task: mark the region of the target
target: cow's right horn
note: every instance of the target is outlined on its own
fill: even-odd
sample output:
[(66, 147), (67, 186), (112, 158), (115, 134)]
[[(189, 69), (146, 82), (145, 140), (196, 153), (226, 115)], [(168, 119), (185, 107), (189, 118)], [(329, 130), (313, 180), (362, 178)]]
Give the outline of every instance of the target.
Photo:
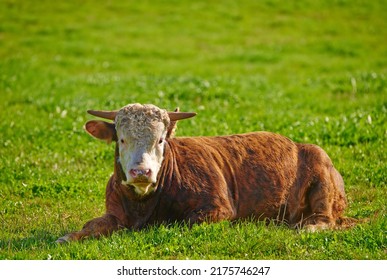
[(87, 112), (92, 115), (103, 118), (107, 119), (112, 120), (114, 121), (118, 111), (119, 110), (115, 111), (106, 111), (92, 110), (88, 110)]

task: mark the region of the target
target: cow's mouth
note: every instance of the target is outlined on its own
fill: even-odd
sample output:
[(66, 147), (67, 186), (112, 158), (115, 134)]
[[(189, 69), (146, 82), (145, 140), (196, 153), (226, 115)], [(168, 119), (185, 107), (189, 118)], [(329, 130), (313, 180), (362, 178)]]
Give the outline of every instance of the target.
[(141, 196), (145, 196), (155, 191), (155, 186), (157, 186), (153, 183), (147, 182), (134, 182), (129, 184), (134, 187), (134, 191), (139, 195)]

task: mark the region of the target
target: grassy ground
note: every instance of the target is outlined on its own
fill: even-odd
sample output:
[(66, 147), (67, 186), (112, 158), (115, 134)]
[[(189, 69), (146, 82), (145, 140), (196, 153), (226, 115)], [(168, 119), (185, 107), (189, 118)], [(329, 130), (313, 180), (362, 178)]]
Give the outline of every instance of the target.
[[(2, 0), (0, 7), (0, 259), (387, 259), (386, 183), (387, 89), (387, 23), (385, 17), (386, 1), (335, 0), (325, 1), (183, 1), (111, 1), (104, 3), (93, 1), (40, 1)], [(314, 233), (297, 232), (284, 227), (252, 222), (206, 224), (189, 229), (183, 225), (152, 227), (140, 232), (125, 231), (106, 238), (61, 246), (53, 243), (59, 236), (82, 227), (86, 221), (104, 213), (104, 190), (106, 182), (113, 169), (113, 148), (90, 138), (83, 130), (87, 109), (116, 109), (133, 102), (152, 103), (164, 108), (173, 109), (178, 106), (183, 110), (199, 112), (196, 118), (180, 122), (177, 135), (213, 135), (265, 130), (281, 133), (296, 141), (319, 144), (326, 150), (345, 180), (349, 204), (346, 214), (351, 217), (369, 220), (349, 230)]]

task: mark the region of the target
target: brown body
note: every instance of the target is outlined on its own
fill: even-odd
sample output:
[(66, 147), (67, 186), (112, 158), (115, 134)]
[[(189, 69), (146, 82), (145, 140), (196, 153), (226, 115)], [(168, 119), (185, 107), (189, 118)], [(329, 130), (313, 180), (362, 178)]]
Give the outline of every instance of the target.
[(115, 171), (108, 183), (106, 191), (106, 214), (87, 223), (81, 231), (69, 234), (59, 239), (58, 242), (77, 240), (90, 236), (96, 237), (109, 234), (121, 228), (140, 229), (147, 225), (183, 221), (194, 223), (209, 221), (231, 220), (248, 218), (263, 219), (267, 218), (286, 223), (293, 228), (305, 226), (314, 229), (334, 227), (341, 221), (343, 212), (346, 206), (346, 201), (342, 177), (334, 167), (328, 155), (318, 146), (306, 144), (297, 144), (280, 135), (266, 132), (255, 132), (247, 134), (213, 137), (169, 138), (165, 146), (164, 157), (157, 179), (157, 186), (152, 194), (142, 197), (135, 193), (131, 186), (121, 184), (122, 171), (120, 164), (115, 163)]

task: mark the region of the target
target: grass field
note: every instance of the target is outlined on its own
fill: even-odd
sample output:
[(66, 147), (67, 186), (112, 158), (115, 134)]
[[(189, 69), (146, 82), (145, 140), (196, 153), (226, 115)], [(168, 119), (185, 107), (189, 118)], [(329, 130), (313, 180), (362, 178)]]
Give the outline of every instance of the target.
[[(387, 23), (385, 13), (387, 2), (382, 0), (240, 1), (47, 1), (0, 0), (0, 259), (387, 259), (387, 182), (386, 178), (387, 96)], [(83, 131), (83, 124), (91, 117), (86, 114), (86, 109), (116, 109), (133, 102), (150, 103), (172, 110), (178, 106), (185, 111), (195, 111), (199, 114), (193, 119), (180, 121), (177, 135), (218, 135), (264, 130), (280, 133), (296, 141), (318, 144), (325, 149), (344, 178), (349, 204), (346, 216), (367, 220), (348, 230), (312, 233), (295, 231), (284, 227), (252, 222), (205, 224), (191, 228), (177, 224), (149, 228), (140, 232), (124, 231), (105, 238), (60, 246), (54, 243), (57, 238), (69, 232), (80, 229), (87, 220), (104, 213), (104, 186), (113, 170), (113, 147), (93, 139)]]

